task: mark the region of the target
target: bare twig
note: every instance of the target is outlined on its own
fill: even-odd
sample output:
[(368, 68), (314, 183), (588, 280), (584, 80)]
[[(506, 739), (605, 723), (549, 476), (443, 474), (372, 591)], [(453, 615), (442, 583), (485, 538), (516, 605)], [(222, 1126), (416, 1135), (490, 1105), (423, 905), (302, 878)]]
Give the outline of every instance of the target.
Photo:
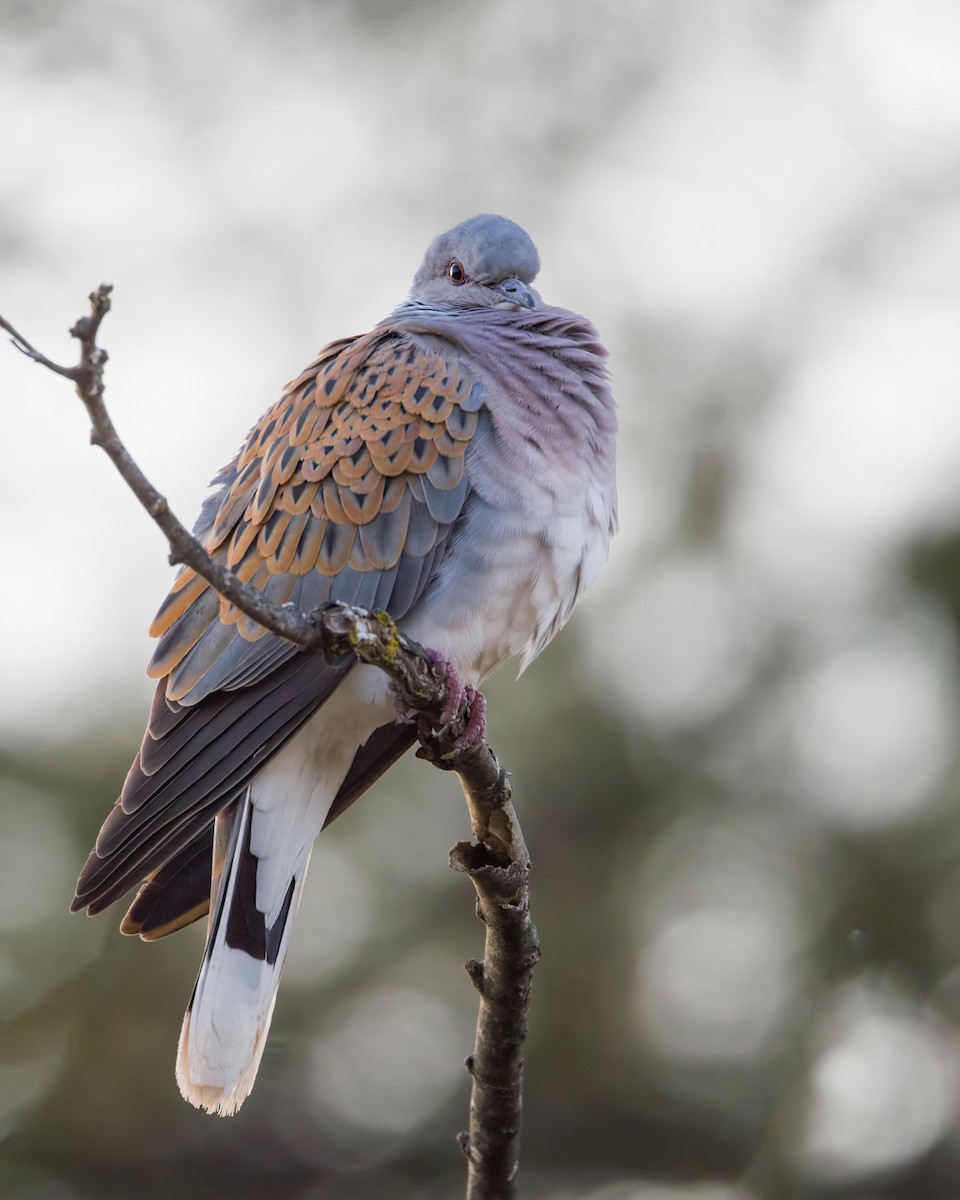
[[(527, 1033), (527, 1018), (533, 969), (540, 956), (539, 937), (529, 911), (529, 856), (512, 802), (509, 778), (486, 743), (460, 753), (454, 765), (467, 800), (475, 842), (459, 842), (450, 852), (450, 865), (469, 876), (477, 892), (479, 914), (486, 926), (484, 961), (470, 960), (464, 965), (480, 997), (475, 1047), (466, 1064), (473, 1078), (469, 1131), (459, 1136), (461, 1147), (468, 1160), (467, 1200), (515, 1197), (519, 1167), (523, 1060), (522, 1049)], [(428, 738), (417, 754), (441, 767), (447, 766)]]
[(260, 592), (237, 579), (236, 575), (213, 560), (203, 547), (172, 513), (165, 497), (155, 489), (124, 446), (104, 405), (103, 371), (108, 357), (104, 350), (96, 346), (96, 337), (101, 323), (111, 306), (111, 285), (103, 284), (90, 295), (91, 315), (80, 319), (69, 332), (81, 342), (81, 362), (74, 367), (59, 366), (41, 354), (0, 316), (0, 326), (10, 334), (16, 347), (35, 361), (74, 382), (91, 420), (91, 442), (103, 449), (148, 513), (166, 536), (169, 544), (171, 564), (186, 564), (244, 613), (270, 630), (306, 650), (323, 650), (324, 637), (315, 620), (294, 608), (277, 606), (267, 601)]
[(0, 323), (17, 349), (37, 363), (73, 382), (91, 420), (91, 442), (101, 447), (168, 540), (171, 564), (186, 564), (247, 616), (304, 650), (335, 655), (353, 653), (360, 661), (381, 668), (391, 679), (401, 705), (420, 716), (421, 744), (418, 756), (459, 776), (469, 809), (475, 842), (459, 842), (450, 853), (450, 866), (469, 876), (477, 892), (479, 913), (486, 926), (484, 961), (469, 960), (465, 968), (481, 997), (475, 1046), (466, 1063), (472, 1077), (469, 1130), (458, 1138), (468, 1161), (467, 1200), (509, 1200), (517, 1194), (523, 1058), (532, 970), (540, 955), (537, 932), (529, 914), (529, 857), (512, 803), (509, 779), (484, 738), (463, 739), (470, 713), (465, 703), (452, 722), (444, 723), (448, 692), (442, 663), (399, 630), (388, 614), (334, 603), (310, 613), (271, 603), (216, 562), (173, 514), (165, 498), (150, 483), (121, 441), (103, 402), (106, 351), (96, 345), (100, 326), (111, 306), (111, 285), (103, 284), (90, 295), (91, 314), (78, 320), (69, 333), (81, 343), (80, 363), (65, 368), (40, 353), (0, 315)]

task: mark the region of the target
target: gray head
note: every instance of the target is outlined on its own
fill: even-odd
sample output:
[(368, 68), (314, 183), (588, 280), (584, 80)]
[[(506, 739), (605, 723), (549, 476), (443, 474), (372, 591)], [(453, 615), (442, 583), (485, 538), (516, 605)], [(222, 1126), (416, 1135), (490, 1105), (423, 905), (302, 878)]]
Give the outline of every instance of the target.
[(530, 286), (539, 269), (539, 257), (532, 239), (519, 225), (503, 217), (491, 214), (481, 214), (468, 219), (436, 238), (430, 246), (414, 279), (411, 298), (442, 307), (461, 308), (502, 306), (512, 308), (535, 308), (540, 299)]

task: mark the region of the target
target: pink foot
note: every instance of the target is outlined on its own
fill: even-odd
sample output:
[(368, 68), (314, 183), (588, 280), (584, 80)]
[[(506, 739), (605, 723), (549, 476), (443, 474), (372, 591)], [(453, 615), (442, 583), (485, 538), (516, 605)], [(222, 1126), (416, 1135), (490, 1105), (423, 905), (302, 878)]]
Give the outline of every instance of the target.
[(469, 685), (465, 688), (467, 709), (465, 726), (463, 732), (454, 745), (458, 753), (478, 746), (486, 739), (487, 724), (486, 715), (486, 701), (482, 693)]
[(436, 651), (428, 648), (426, 651), (427, 655), (438, 669), (443, 671), (444, 684), (447, 694), (447, 700), (440, 718), (441, 729), (448, 727), (457, 716), (462, 705), (468, 701), (468, 689), (463, 685), (455, 668)]
[(447, 698), (440, 720), (439, 728), (434, 732), (424, 716), (419, 717), (418, 727), (422, 743), (431, 736), (449, 740), (461, 724), (463, 728), (452, 741), (447, 743), (456, 754), (482, 744), (486, 736), (486, 702), (484, 696), (471, 685), (464, 685), (454, 667), (436, 651), (428, 648), (426, 653), (440, 672), (442, 669)]

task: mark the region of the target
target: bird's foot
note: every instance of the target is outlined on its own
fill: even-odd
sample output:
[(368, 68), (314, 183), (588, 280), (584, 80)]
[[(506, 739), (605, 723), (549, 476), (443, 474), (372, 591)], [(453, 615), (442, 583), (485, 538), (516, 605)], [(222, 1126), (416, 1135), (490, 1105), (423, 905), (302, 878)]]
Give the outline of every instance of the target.
[(455, 668), (436, 651), (428, 648), (426, 653), (439, 672), (443, 673), (443, 683), (446, 695), (446, 702), (439, 720), (440, 732), (447, 730), (457, 717), (461, 708), (467, 700), (468, 689), (461, 681)]
[(438, 675), (442, 676), (442, 683), (446, 701), (438, 721), (433, 721), (424, 713), (412, 712), (407, 704), (398, 695), (395, 699), (395, 705), (398, 721), (416, 724), (421, 741), (435, 731), (448, 730), (458, 714), (466, 698), (467, 691), (454, 667), (436, 650), (425, 646), (424, 653), (433, 665)]
[(485, 741), (487, 729), (486, 702), (484, 695), (476, 689), (469, 685), (465, 688), (466, 696), (466, 717), (463, 731), (455, 743), (456, 750), (460, 752), (477, 747)]
[(486, 735), (486, 702), (484, 696), (471, 685), (464, 685), (454, 667), (435, 650), (427, 649), (427, 654), (437, 669), (438, 673), (442, 672), (446, 700), (438, 722), (434, 723), (424, 714), (419, 714), (416, 719), (420, 741), (425, 747), (429, 742), (434, 747), (443, 746), (442, 755), (458, 754), (482, 744)]

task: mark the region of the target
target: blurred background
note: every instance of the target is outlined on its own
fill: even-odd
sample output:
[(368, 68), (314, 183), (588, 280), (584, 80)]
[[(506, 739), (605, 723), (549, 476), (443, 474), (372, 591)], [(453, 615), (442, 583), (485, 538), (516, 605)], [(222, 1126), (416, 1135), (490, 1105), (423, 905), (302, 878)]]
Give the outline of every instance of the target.
[[(475, 211), (502, 211), (528, 228), (541, 248), (543, 295), (592, 316), (609, 346), (621, 411), (621, 532), (602, 582), (559, 641), (517, 685), (506, 669), (490, 683), (491, 741), (510, 770), (534, 862), (534, 911), (543, 941), (528, 1044), (523, 1182), (529, 1200), (927, 1200), (960, 1196), (960, 663), (960, 7), (951, 0), (572, 0), (481, 3), (273, 0), (0, 0), (0, 311), (54, 359), (74, 359), (66, 331), (102, 279), (115, 283), (115, 309), (104, 327), (111, 411), (133, 454), (186, 520), (258, 415), (326, 340), (366, 329), (401, 299), (431, 237)], [(475, 998), (461, 964), (483, 946), (469, 886), (445, 865), (467, 822), (455, 782), (415, 762), (403, 764), (321, 839), (256, 1092), (234, 1121), (207, 1119), (181, 1102), (172, 1075), (177, 1034), (201, 951), (200, 927), (150, 947), (116, 933), (120, 910), (94, 920), (66, 915), (75, 877), (138, 745), (150, 693), (146, 628), (172, 577), (163, 542), (100, 453), (88, 448), (85, 415), (67, 385), (4, 347), (0, 353), (0, 524), (4, 551), (0, 723), (0, 1196), (17, 1200), (444, 1198), (463, 1194), (456, 1132), (465, 1126)]]

